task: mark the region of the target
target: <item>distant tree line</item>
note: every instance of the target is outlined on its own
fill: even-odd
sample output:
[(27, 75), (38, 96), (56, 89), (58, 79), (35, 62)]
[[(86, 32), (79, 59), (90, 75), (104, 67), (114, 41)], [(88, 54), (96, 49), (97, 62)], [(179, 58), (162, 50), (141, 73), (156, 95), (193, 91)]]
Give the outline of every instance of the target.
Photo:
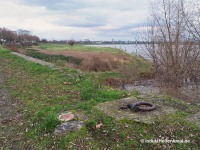
[(39, 37), (38, 37), (34, 35), (26, 35), (28, 34), (19, 35), (14, 31), (12, 31), (6, 28), (0, 28), (0, 43), (25, 43), (27, 42), (36, 43), (40, 41)]
[(68, 40), (59, 40), (61, 41), (55, 40), (49, 41), (46, 39), (41, 39), (41, 42), (44, 43), (51, 43), (64, 44), (62, 43), (66, 44), (70, 44), (68, 45), (72, 46), (76, 44), (79, 43), (79, 42), (72, 39)]

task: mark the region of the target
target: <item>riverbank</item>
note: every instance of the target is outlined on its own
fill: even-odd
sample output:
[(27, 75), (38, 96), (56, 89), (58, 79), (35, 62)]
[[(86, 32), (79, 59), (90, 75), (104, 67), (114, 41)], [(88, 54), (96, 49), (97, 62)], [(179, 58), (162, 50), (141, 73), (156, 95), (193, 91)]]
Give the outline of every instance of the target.
[(108, 48), (113, 48), (118, 49), (124, 52), (134, 55), (139, 55), (148, 60), (152, 60), (151, 59), (148, 54), (146, 50), (145, 49), (145, 44), (96, 44), (94, 45), (90, 44), (92, 45), (87, 45), (85, 46), (92, 47)]
[(147, 61), (142, 58), (144, 57), (139, 56), (136, 58), (135, 56), (128, 53), (124, 52), (119, 49), (114, 48), (90, 47), (79, 45), (70, 46), (66, 44), (65, 44), (42, 43), (37, 46), (34, 46), (26, 48), (22, 48), (18, 50), (18, 52), (26, 55), (29, 56), (53, 63), (60, 66), (71, 68), (78, 69), (82, 71), (97, 72), (102, 72), (111, 71), (118, 72), (122, 67), (123, 69), (126, 65), (130, 64), (135, 61), (136, 63), (135, 59), (139, 60), (141, 62), (137, 64), (139, 65), (148, 66), (148, 64), (150, 69), (151, 64)]

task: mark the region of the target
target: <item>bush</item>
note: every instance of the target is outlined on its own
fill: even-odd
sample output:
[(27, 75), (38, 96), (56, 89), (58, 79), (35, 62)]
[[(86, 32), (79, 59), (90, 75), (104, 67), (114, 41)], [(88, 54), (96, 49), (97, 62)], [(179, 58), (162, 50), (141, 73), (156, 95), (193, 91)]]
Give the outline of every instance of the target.
[(71, 47), (72, 46), (76, 44), (76, 41), (74, 40), (69, 40), (68, 43)]
[(5, 45), (6, 47), (7, 48), (11, 50), (12, 51), (18, 52), (18, 45), (14, 43), (10, 43)]
[(123, 65), (119, 70), (119, 71), (122, 75), (122, 79), (121, 77), (120, 82), (122, 89), (125, 89), (125, 85), (128, 83), (132, 83), (133, 82), (139, 78), (139, 67), (137, 63), (135, 62), (131, 62), (133, 63)]

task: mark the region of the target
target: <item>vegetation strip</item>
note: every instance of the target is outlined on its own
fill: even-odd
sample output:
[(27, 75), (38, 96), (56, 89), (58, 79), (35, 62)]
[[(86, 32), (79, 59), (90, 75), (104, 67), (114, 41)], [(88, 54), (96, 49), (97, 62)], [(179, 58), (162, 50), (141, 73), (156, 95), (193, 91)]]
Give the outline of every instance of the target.
[(53, 63), (46, 62), (39, 59), (30, 57), (16, 52), (11, 52), (11, 54), (13, 54), (23, 58), (29, 61), (30, 61), (43, 65), (51, 67), (55, 66), (54, 65)]

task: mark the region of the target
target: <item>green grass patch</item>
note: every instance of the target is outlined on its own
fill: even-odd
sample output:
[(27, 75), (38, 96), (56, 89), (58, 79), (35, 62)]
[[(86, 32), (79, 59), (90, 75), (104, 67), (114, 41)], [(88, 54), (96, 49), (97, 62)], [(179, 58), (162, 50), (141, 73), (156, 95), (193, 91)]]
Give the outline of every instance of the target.
[(34, 46), (34, 48), (36, 48), (48, 50), (56, 50), (60, 51), (58, 50), (64, 51), (68, 50), (69, 51), (81, 51), (96, 52), (106, 52), (117, 53), (121, 54), (119, 53), (128, 54), (119, 49), (115, 48), (103, 47), (99, 47), (85, 46), (80, 44), (76, 44), (73, 46), (71, 46), (67, 44), (62, 44), (46, 43), (40, 43), (39, 46)]
[(72, 63), (76, 65), (80, 65), (80, 64), (82, 60), (78, 58), (72, 56), (56, 55), (50, 55), (42, 53), (33, 49), (28, 49), (27, 51), (26, 49), (26, 54), (31, 57), (40, 59), (45, 61), (54, 63), (58, 63), (63, 61), (68, 63)]
[(9, 50), (5, 48), (1, 43), (0, 45), (0, 51), (1, 53), (6, 52), (10, 51)]

